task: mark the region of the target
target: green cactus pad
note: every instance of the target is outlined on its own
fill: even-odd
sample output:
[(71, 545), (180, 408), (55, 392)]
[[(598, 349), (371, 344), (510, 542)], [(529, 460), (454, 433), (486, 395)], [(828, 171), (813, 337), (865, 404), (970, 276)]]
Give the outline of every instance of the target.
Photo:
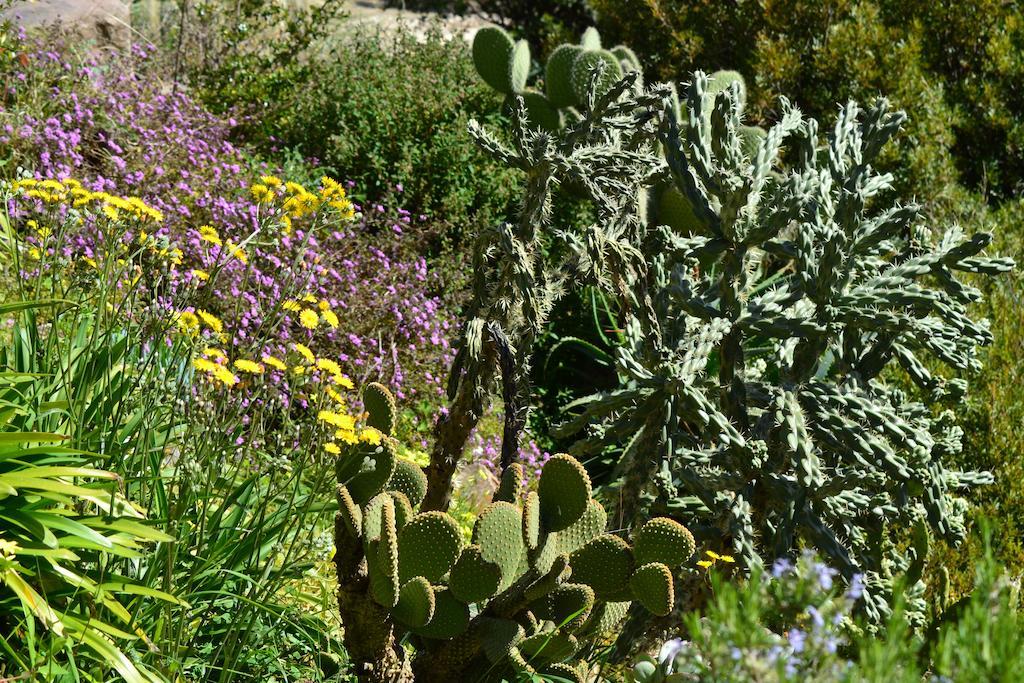
[(503, 662), (509, 657), (512, 650), (525, 636), (522, 626), (516, 622), (508, 619), (486, 618), (480, 621), (481, 635), (481, 641), (485, 655), (490, 662), (494, 664)]
[(357, 539), (362, 536), (362, 513), (360, 509), (353, 500), (347, 488), (343, 485), (339, 484), (336, 489), (336, 494), (339, 510), (339, 514), (343, 521), (346, 528), (352, 537)]
[(560, 534), (556, 532), (546, 534), (542, 533), (539, 538), (538, 547), (528, 553), (529, 562), (531, 567), (542, 573), (546, 573), (550, 568), (557, 557), (562, 554), (569, 555), (562, 552), (558, 540)]
[(363, 537), (368, 541), (378, 540), (381, 534), (382, 522), (382, 511), (385, 499), (390, 498), (386, 493), (382, 493), (370, 500), (363, 509), (362, 520), (363, 518)]
[(521, 93), (529, 122), (540, 129), (551, 132), (557, 132), (562, 126), (562, 116), (559, 111), (544, 94), (534, 90), (526, 89)]
[(500, 479), (499, 484), (492, 497), (492, 502), (505, 501), (513, 504), (517, 504), (522, 494), (525, 472), (521, 464), (517, 463), (513, 463), (503, 471)]
[(569, 559), (567, 555), (559, 555), (555, 559), (546, 573), (538, 578), (528, 585), (523, 593), (523, 595), (528, 602), (534, 602), (539, 600), (544, 596), (559, 586), (570, 571), (568, 565)]
[(621, 62), (625, 62), (629, 64), (631, 68), (637, 71), (642, 71), (642, 66), (638, 57), (632, 49), (624, 45), (619, 45), (614, 47), (610, 50)]
[(472, 58), (477, 71), (483, 80), (491, 87), (500, 92), (507, 94), (511, 91), (509, 80), (512, 54), (515, 48), (515, 44), (511, 37), (501, 28), (494, 26), (487, 26), (479, 29), (475, 35), (472, 47)]
[(586, 679), (579, 668), (573, 666), (567, 663), (558, 662), (550, 665), (546, 667), (544, 673), (559, 680), (569, 681), (571, 683), (585, 683)]
[(418, 465), (407, 459), (399, 457), (396, 461), (396, 466), (386, 487), (389, 490), (399, 491), (404, 494), (413, 508), (419, 505), (425, 496), (427, 485), (426, 475)]
[(359, 504), (364, 504), (383, 490), (386, 484), (393, 474), (396, 464), (396, 457), (394, 445), (391, 441), (383, 441), (378, 445), (360, 444), (358, 448), (353, 448), (353, 455), (357, 457), (362, 456), (363, 460), (358, 473), (347, 481), (339, 481), (347, 486), (354, 501)]
[(421, 575), (433, 584), (439, 583), (444, 575), (448, 573), (458, 557), (463, 543), (458, 524), (446, 513), (434, 511), (416, 514), (402, 529), (398, 536), (399, 564), (399, 577), (403, 582)]
[(448, 582), (449, 588), (454, 596), (461, 601), (467, 603), (479, 602), (490, 598), (497, 594), (499, 585), (501, 581), (501, 571), (498, 565), (484, 559), (479, 546), (470, 545), (463, 550), (455, 564), (451, 570)]
[(395, 507), (396, 525), (398, 529), (404, 527), (414, 514), (413, 509), (407, 497), (399, 491), (395, 491), (391, 490), (386, 492), (393, 500)]
[(588, 27), (581, 36), (580, 45), (587, 50), (600, 50), (602, 46), (600, 34), (596, 28), (592, 27)]
[(561, 531), (568, 528), (580, 519), (587, 510), (591, 493), (591, 483), (587, 472), (577, 460), (566, 454), (559, 454), (552, 457), (545, 463), (538, 484), (538, 491), (540, 499), (540, 514), (543, 531)]
[(573, 631), (585, 623), (590, 616), (595, 604), (595, 592), (590, 586), (580, 583), (567, 583), (556, 587), (534, 604), (534, 612), (538, 618), (553, 622), (558, 628), (568, 631)]
[(500, 589), (506, 588), (516, 577), (518, 568), (525, 553), (525, 548), (522, 537), (522, 520), (520, 510), (509, 502), (499, 501), (488, 506), (481, 514), (476, 523), (473, 534), (473, 542), (479, 545), (483, 559), (498, 565), (501, 571), (501, 580)]
[(674, 588), (671, 570), (662, 563), (655, 562), (646, 564), (638, 568), (629, 580), (629, 585), (634, 598), (649, 611), (656, 616), (665, 616), (670, 613), (674, 604)]
[(741, 125), (738, 131), (742, 151), (748, 159), (753, 160), (756, 156), (758, 150), (762, 142), (766, 137), (767, 133), (764, 129), (756, 126)]
[(367, 425), (376, 429), (388, 436), (392, 435), (396, 419), (397, 410), (395, 400), (390, 391), (382, 384), (374, 382), (365, 385), (362, 391), (362, 398), (367, 417), (366, 421)]
[(558, 553), (564, 553), (571, 554), (605, 531), (607, 520), (607, 515), (602, 505), (597, 500), (590, 500), (582, 517), (568, 528), (557, 533)]
[(578, 55), (572, 64), (571, 81), (577, 101), (581, 103), (586, 102), (587, 92), (589, 86), (591, 73), (598, 63), (604, 62), (606, 68), (597, 83), (596, 90), (597, 97), (603, 96), (623, 75), (622, 68), (617, 58), (608, 50), (596, 50), (594, 51), (585, 51)]
[(658, 203), (657, 216), (657, 224), (670, 226), (677, 234), (688, 236), (702, 233), (704, 229), (702, 221), (697, 217), (689, 200), (676, 186), (669, 186), (661, 192)]
[(526, 40), (520, 40), (515, 43), (511, 56), (510, 67), (508, 78), (510, 86), (511, 93), (521, 93), (524, 91), (529, 74), (531, 63), (531, 57), (529, 45)]
[(739, 86), (739, 96), (740, 112), (745, 107), (746, 99), (746, 86), (745, 81), (739, 72), (731, 70), (720, 70), (710, 74), (708, 92), (712, 95), (717, 96), (717, 94), (727, 91), (735, 81)]
[(555, 631), (553, 632), (535, 634), (524, 639), (517, 646), (528, 661), (535, 665), (563, 660), (575, 655), (580, 646), (579, 641), (572, 635)]
[(398, 539), (394, 504), (392, 498), (388, 497), (384, 499), (381, 511), (381, 530), (380, 539), (377, 547), (378, 567), (385, 581), (378, 581), (377, 589), (374, 593), (374, 597), (382, 606), (393, 607), (398, 597), (398, 571), (399, 565), (398, 552)]
[(630, 548), (627, 543), (620, 538), (610, 534), (604, 534), (592, 540), (570, 556), (573, 582), (584, 583), (592, 587), (599, 598), (616, 595), (627, 585), (634, 568), (634, 559)]
[(621, 602), (603, 602), (598, 604), (592, 612), (591, 616), (584, 628), (585, 631), (596, 634), (608, 633), (616, 629), (625, 618), (628, 612), (631, 601)]
[(412, 629), (414, 633), (427, 638), (445, 640), (454, 638), (462, 634), (467, 630), (469, 623), (469, 607), (464, 603), (456, 599), (448, 589), (434, 587), (434, 600), (435, 604), (433, 617), (426, 626)]
[(405, 583), (400, 590), (398, 599), (391, 613), (397, 621), (411, 628), (423, 627), (432, 619), (435, 608), (435, 595), (430, 583), (423, 577), (418, 576)]
[(528, 550), (532, 551), (537, 549), (540, 538), (540, 503), (539, 496), (536, 491), (531, 491), (527, 494), (524, 504), (522, 513), (523, 527), (523, 539)]
[(573, 63), (578, 55), (583, 52), (582, 48), (575, 45), (564, 44), (557, 47), (549, 56), (545, 70), (545, 92), (552, 106), (560, 108), (578, 104), (575, 92), (572, 86), (572, 69)]
[(634, 552), (637, 564), (642, 565), (654, 562), (659, 562), (674, 570), (681, 566), (692, 557), (695, 550), (695, 542), (693, 536), (686, 527), (672, 519), (661, 517), (648, 520), (633, 536)]

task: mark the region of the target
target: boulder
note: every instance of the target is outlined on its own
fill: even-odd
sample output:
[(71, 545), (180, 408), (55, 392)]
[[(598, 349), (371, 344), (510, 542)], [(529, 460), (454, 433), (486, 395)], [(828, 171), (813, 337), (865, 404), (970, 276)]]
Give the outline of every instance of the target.
[(123, 0), (15, 0), (12, 5), (2, 11), (2, 16), (28, 28), (55, 24), (72, 36), (91, 42), (100, 47), (112, 46), (122, 48), (129, 47), (131, 33), (129, 7)]

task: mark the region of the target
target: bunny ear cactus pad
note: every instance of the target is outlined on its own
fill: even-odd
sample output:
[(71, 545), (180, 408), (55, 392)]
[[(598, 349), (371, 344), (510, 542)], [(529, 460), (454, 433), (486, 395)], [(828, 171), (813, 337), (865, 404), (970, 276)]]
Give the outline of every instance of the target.
[(764, 129), (756, 126), (741, 125), (739, 131), (741, 150), (748, 159), (753, 160), (756, 156), (761, 144), (768, 134)]
[(531, 491), (527, 494), (524, 504), (522, 513), (523, 527), (523, 539), (528, 550), (533, 551), (537, 549), (540, 539), (540, 501), (539, 496), (536, 491)]
[(390, 497), (386, 494), (380, 494), (369, 501), (363, 509), (362, 519), (363, 521), (363, 535), (367, 542), (378, 540), (381, 534), (382, 524), (382, 513), (385, 500)]
[(380, 538), (368, 542), (366, 554), (371, 593), (374, 599), (383, 606), (389, 608), (394, 606), (398, 596), (399, 578), (398, 546), (395, 525), (395, 512), (391, 497), (383, 496), (380, 515)]
[(588, 622), (584, 627), (585, 631), (596, 634), (604, 634), (613, 630), (625, 619), (631, 603), (627, 601), (620, 602), (602, 602), (595, 607)]
[(396, 527), (400, 530), (412, 518), (414, 514), (412, 506), (405, 494), (399, 491), (389, 490), (387, 494), (393, 501), (395, 509)]
[(512, 463), (502, 472), (498, 487), (492, 497), (492, 502), (504, 501), (514, 504), (518, 502), (522, 494), (523, 488), (523, 481), (525, 477), (525, 471), (522, 465), (518, 463)]
[(493, 25), (479, 29), (474, 39), (472, 50), (474, 64), (480, 76), (489, 86), (506, 95), (522, 91), (525, 85), (530, 65), (530, 52), (528, 44), (523, 40), (516, 42), (502, 29)]
[(412, 629), (414, 633), (426, 638), (443, 640), (455, 638), (467, 630), (469, 623), (469, 606), (456, 599), (448, 589), (434, 587), (434, 600), (435, 604), (433, 616), (425, 626)]
[(579, 102), (572, 84), (572, 70), (573, 64), (578, 55), (585, 51), (580, 46), (564, 44), (557, 47), (549, 56), (545, 70), (545, 91), (552, 106), (560, 108), (578, 104)]
[(361, 509), (355, 503), (346, 487), (339, 484), (336, 489), (336, 496), (339, 509), (339, 513), (347, 530), (352, 537), (357, 539), (362, 536), (363, 517)]
[(678, 568), (691, 558), (695, 550), (695, 541), (689, 530), (681, 524), (671, 519), (662, 517), (649, 520), (633, 535), (634, 553), (637, 563), (643, 565), (653, 562), (659, 562), (673, 570)]
[(346, 481), (342, 481), (347, 487), (354, 501), (360, 504), (365, 503), (382, 491), (394, 472), (397, 459), (393, 442), (386, 440), (375, 446), (363, 442), (351, 448), (351, 455), (341, 457), (350, 457), (361, 458), (360, 470), (356, 474)]
[(596, 96), (599, 97), (608, 91), (623, 75), (622, 67), (614, 54), (606, 50), (583, 51), (574, 61), (572, 67), (571, 79), (574, 92), (578, 102), (583, 103), (587, 101), (587, 93), (590, 83), (591, 73), (598, 64), (603, 62), (605, 67), (596, 84)]
[(591, 499), (583, 516), (568, 528), (557, 533), (558, 552), (571, 554), (605, 531), (607, 523), (607, 515), (603, 507), (598, 501)]
[(583, 625), (590, 616), (595, 604), (595, 592), (590, 586), (580, 583), (567, 583), (555, 588), (540, 599), (535, 605), (535, 612), (538, 618), (553, 622), (557, 627), (572, 631)]
[(481, 602), (490, 598), (497, 594), (501, 578), (501, 569), (497, 564), (484, 559), (479, 546), (471, 545), (464, 549), (451, 570), (448, 582), (451, 593), (462, 602), (469, 603)]
[(490, 662), (496, 664), (506, 660), (518, 643), (522, 641), (525, 636), (524, 628), (515, 621), (506, 619), (486, 618), (481, 623), (481, 640), (484, 652)]
[(544, 531), (561, 531), (568, 528), (580, 519), (586, 512), (591, 499), (591, 483), (585, 468), (574, 458), (565, 454), (559, 454), (550, 458), (544, 465), (538, 484), (538, 491), (540, 499), (540, 515)]
[(482, 512), (476, 523), (473, 534), (473, 540), (481, 549), (482, 558), (497, 565), (501, 572), (500, 590), (508, 587), (517, 576), (519, 566), (525, 555), (525, 548), (522, 536), (522, 518), (519, 508), (507, 502), (501, 501), (493, 503)]
[(674, 589), (671, 571), (667, 566), (661, 563), (655, 562), (640, 566), (629, 580), (630, 589), (635, 599), (649, 611), (657, 616), (665, 616), (670, 613), (674, 604)]
[(633, 70), (642, 71), (642, 67), (639, 59), (634, 51), (626, 45), (619, 45), (612, 48), (611, 52), (622, 62), (628, 63)]
[(574, 582), (583, 583), (592, 587), (599, 598), (619, 595), (628, 584), (634, 569), (634, 559), (629, 545), (619, 537), (609, 534), (604, 534), (592, 540), (571, 555), (570, 561), (573, 571), (572, 578)]
[(600, 50), (602, 46), (600, 34), (595, 27), (588, 27), (581, 36), (580, 45), (587, 50)]
[(395, 619), (408, 626), (414, 628), (425, 626), (432, 619), (435, 608), (435, 595), (429, 582), (424, 577), (418, 576), (402, 585), (397, 602), (391, 612)]
[(557, 677), (557, 679), (563, 679), (572, 683), (585, 683), (585, 679), (580, 670), (566, 663), (555, 663), (546, 668), (545, 673), (552, 677)]
[(739, 87), (739, 110), (742, 111), (745, 106), (746, 100), (746, 85), (742, 76), (739, 72), (731, 70), (721, 70), (713, 73), (709, 76), (709, 83), (708, 92), (712, 97), (716, 97), (720, 93), (727, 91), (733, 83), (737, 83)]
[(433, 584), (439, 583), (444, 575), (448, 573), (458, 557), (462, 546), (462, 539), (459, 528), (455, 520), (445, 513), (434, 511), (417, 514), (407, 523), (398, 536), (399, 564), (399, 575), (401, 580), (405, 581), (420, 575)]
[(557, 132), (562, 126), (562, 115), (545, 95), (535, 90), (527, 89), (521, 93), (529, 121), (541, 129), (550, 132)]
[(555, 631), (543, 633), (538, 633), (524, 639), (518, 646), (523, 655), (530, 661), (535, 664), (539, 662), (544, 663), (560, 661), (571, 657), (579, 651), (579, 642), (575, 636)]
[(427, 482), (426, 476), (421, 468), (410, 460), (403, 458), (397, 458), (394, 471), (385, 487), (389, 490), (398, 491), (404, 494), (412, 507), (418, 506), (426, 494)]
[(397, 410), (394, 397), (386, 387), (379, 383), (373, 382), (364, 386), (362, 393), (364, 408), (367, 413), (367, 425), (376, 429), (389, 437), (393, 432)]

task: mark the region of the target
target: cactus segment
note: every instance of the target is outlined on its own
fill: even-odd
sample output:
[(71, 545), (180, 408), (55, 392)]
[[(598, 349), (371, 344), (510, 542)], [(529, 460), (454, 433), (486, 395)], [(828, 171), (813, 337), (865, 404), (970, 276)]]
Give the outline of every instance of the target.
[(453, 595), (462, 602), (469, 603), (480, 602), (489, 599), (497, 594), (499, 585), (501, 581), (501, 570), (498, 565), (483, 559), (479, 545), (469, 545), (463, 550), (451, 571), (448, 582), (449, 587)]
[(466, 604), (456, 599), (448, 589), (434, 587), (434, 600), (435, 604), (433, 616), (426, 626), (411, 629), (415, 633), (426, 638), (443, 640), (456, 638), (467, 630), (469, 623), (469, 609)]
[(686, 527), (672, 519), (662, 517), (648, 520), (633, 536), (635, 558), (638, 566), (658, 561), (673, 570), (677, 569), (692, 557), (695, 550), (695, 539)]
[(579, 649), (579, 642), (575, 636), (557, 631), (538, 633), (524, 639), (518, 644), (518, 648), (526, 659), (533, 664), (555, 662), (569, 658), (576, 654)]
[(572, 631), (583, 625), (590, 618), (595, 602), (595, 592), (590, 586), (580, 583), (565, 583), (553, 589), (535, 603), (535, 613), (538, 618), (553, 622), (558, 628)]
[(621, 622), (625, 619), (631, 603), (627, 601), (600, 603), (594, 608), (588, 621), (583, 630), (597, 634), (608, 633), (616, 629)]
[(362, 443), (353, 447), (350, 455), (341, 457), (362, 457), (362, 463), (358, 473), (347, 481), (341, 481), (347, 486), (354, 501), (361, 504), (368, 501), (382, 491), (393, 473), (396, 465), (395, 445), (389, 441), (382, 441), (378, 446)]
[(631, 69), (642, 72), (642, 65), (637, 55), (632, 49), (625, 45), (619, 45), (614, 47), (610, 50), (620, 61), (620, 63), (628, 63)]
[(579, 669), (567, 663), (560, 662), (549, 665), (544, 671), (550, 677), (560, 680), (568, 681), (570, 683), (585, 683), (586, 679)]
[(378, 540), (381, 534), (382, 522), (382, 511), (385, 499), (389, 497), (387, 494), (380, 494), (369, 501), (363, 509), (362, 520), (363, 518), (363, 537), (368, 541)]
[(526, 89), (521, 93), (529, 122), (542, 130), (557, 132), (562, 126), (562, 116), (560, 112), (544, 94), (534, 90)]
[(657, 220), (658, 224), (670, 226), (677, 234), (685, 236), (700, 234), (704, 231), (704, 224), (696, 215), (689, 199), (676, 187), (672, 185), (667, 187), (661, 192), (658, 203)]
[(523, 489), (523, 481), (525, 477), (525, 472), (522, 465), (518, 463), (511, 463), (502, 473), (499, 484), (492, 497), (492, 502), (502, 501), (517, 504), (522, 495)]
[(473, 542), (481, 547), (481, 555), (484, 559), (497, 565), (501, 572), (501, 591), (516, 579), (518, 569), (525, 553), (525, 548), (522, 536), (522, 520), (519, 508), (507, 502), (499, 501), (488, 506), (481, 514), (476, 523), (473, 534)]
[(743, 125), (738, 130), (740, 141), (741, 149), (747, 159), (753, 160), (756, 156), (762, 142), (766, 138), (767, 133), (762, 127)]
[(503, 662), (508, 659), (512, 651), (525, 637), (524, 629), (517, 622), (506, 619), (486, 618), (481, 623), (481, 640), (484, 652), (490, 662), (496, 664)]
[(539, 495), (534, 490), (528, 493), (524, 502), (522, 514), (523, 526), (523, 538), (526, 546), (529, 551), (533, 551), (537, 549), (540, 539), (540, 504)]
[(602, 50), (581, 52), (574, 61), (572, 67), (571, 79), (574, 92), (578, 102), (583, 103), (587, 101), (587, 94), (592, 72), (598, 64), (603, 62), (605, 67), (596, 84), (596, 98), (603, 95), (624, 75), (618, 59), (610, 51)]
[(398, 529), (403, 528), (414, 515), (413, 509), (407, 497), (399, 491), (389, 490), (386, 494), (392, 498), (395, 508), (396, 525)]
[(745, 107), (746, 101), (746, 86), (745, 81), (739, 72), (732, 70), (721, 70), (710, 74), (708, 92), (712, 97), (716, 97), (720, 93), (727, 92), (733, 83), (737, 83), (739, 88), (739, 111), (742, 112)]
[(545, 70), (545, 92), (552, 106), (562, 108), (579, 103), (572, 85), (572, 66), (577, 56), (583, 52), (582, 48), (575, 45), (564, 44), (557, 47), (549, 56)]
[(587, 472), (577, 460), (566, 454), (559, 454), (550, 458), (542, 470), (538, 485), (538, 491), (540, 499), (540, 512), (542, 527), (545, 531), (561, 531), (568, 528), (581, 518), (587, 510), (590, 501), (591, 483)]
[(594, 27), (588, 27), (581, 36), (580, 45), (586, 50), (600, 50), (602, 47), (601, 38), (598, 30)]
[(392, 612), (396, 620), (412, 628), (422, 627), (429, 623), (433, 616), (435, 608), (435, 594), (430, 584), (424, 577), (418, 576), (402, 585), (398, 599)]
[(483, 80), (492, 88), (507, 95), (512, 92), (510, 77), (512, 65), (512, 56), (516, 46), (511, 37), (501, 28), (494, 26), (487, 26), (479, 29), (476, 34), (472, 46), (472, 56), (475, 68)]
[(515, 43), (511, 56), (508, 76), (510, 92), (505, 94), (518, 94), (524, 91), (529, 74), (531, 63), (531, 57), (529, 45), (526, 40), (520, 40)]
[(404, 494), (413, 508), (417, 507), (422, 501), (426, 493), (427, 483), (426, 475), (418, 465), (408, 459), (399, 457), (396, 461), (395, 469), (387, 484), (387, 489), (400, 492)]
[(372, 382), (363, 387), (362, 394), (364, 409), (367, 413), (366, 424), (376, 429), (385, 435), (391, 436), (395, 427), (397, 409), (394, 397), (388, 389), (380, 383)]
[(448, 573), (458, 557), (463, 543), (457, 522), (445, 513), (433, 511), (417, 514), (407, 523), (398, 536), (399, 562), (399, 576), (403, 582), (420, 575), (433, 584), (438, 584), (444, 575)]
[(346, 528), (351, 536), (357, 539), (362, 536), (362, 513), (360, 509), (353, 500), (347, 488), (343, 485), (339, 484), (336, 488), (336, 496), (339, 509), (339, 513)]
[(674, 604), (674, 587), (671, 572), (668, 567), (661, 563), (654, 562), (640, 566), (629, 580), (630, 590), (635, 599), (649, 611), (656, 616), (665, 616), (670, 613)]
[(597, 500), (590, 500), (586, 510), (581, 518), (565, 530), (558, 532), (557, 537), (558, 552), (571, 554), (605, 531), (607, 520), (607, 515), (602, 505)]
[(630, 548), (627, 543), (620, 538), (610, 534), (604, 534), (592, 540), (571, 555), (570, 561), (573, 571), (572, 578), (574, 582), (584, 583), (592, 587), (599, 598), (618, 595), (628, 583), (634, 568), (634, 559)]

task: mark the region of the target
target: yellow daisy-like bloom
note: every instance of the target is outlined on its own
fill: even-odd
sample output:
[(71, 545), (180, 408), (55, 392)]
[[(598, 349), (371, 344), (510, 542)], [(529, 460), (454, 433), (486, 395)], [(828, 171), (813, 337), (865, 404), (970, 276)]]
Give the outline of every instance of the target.
[(349, 445), (354, 445), (358, 443), (358, 439), (354, 430), (339, 430), (335, 435), (335, 439), (340, 440)]
[(706, 569), (710, 567), (714, 564), (714, 562), (709, 560), (702, 560), (697, 562), (697, 565), (701, 567)]
[(318, 298), (309, 293), (303, 294), (302, 300), (308, 303), (316, 303)]
[(212, 314), (204, 310), (200, 309), (195, 312), (196, 314), (208, 328), (217, 333), (223, 333), (223, 324), (221, 320)]
[(93, 268), (98, 269), (97, 262), (93, 259), (89, 257), (82, 257), (82, 261)]
[(264, 355), (261, 359), (265, 364), (275, 368), (281, 371), (285, 371), (287, 368), (286, 364), (277, 358), (273, 356), (269, 355)]
[(193, 277), (198, 280), (205, 282), (209, 281), (210, 277), (209, 273), (203, 270), (198, 269), (194, 269), (190, 271), (190, 272)]
[(233, 362), (233, 366), (239, 371), (254, 374), (263, 374), (264, 370), (264, 366), (251, 360), (243, 359), (238, 359)]
[(268, 203), (273, 202), (276, 196), (272, 190), (263, 184), (254, 184), (251, 188), (251, 193), (256, 201), (262, 203)]
[(341, 394), (331, 387), (325, 387), (325, 392), (330, 399), (341, 406), (345, 406), (345, 398)]
[(720, 557), (721, 561), (725, 562), (726, 563), (735, 563), (735, 558), (729, 555), (724, 555)]
[(341, 451), (339, 446), (332, 442), (324, 443), (323, 450), (331, 454), (336, 455), (340, 454)]
[(226, 386), (232, 386), (238, 383), (239, 381), (238, 377), (225, 367), (221, 365), (217, 365), (216, 370), (212, 373), (215, 378)]
[(285, 182), (285, 189), (291, 194), (295, 195), (299, 195), (308, 193), (305, 187), (298, 183), (291, 181)]
[(281, 220), (284, 234), (287, 236), (291, 235), (293, 230), (291, 217), (287, 215), (282, 215)]
[(330, 303), (326, 300), (320, 300), (317, 304), (317, 308), (322, 312), (330, 309)]
[(213, 347), (208, 347), (202, 350), (202, 355), (208, 358), (225, 359), (226, 357), (225, 353), (221, 350)]
[(264, 175), (259, 178), (263, 184), (271, 188), (278, 188), (282, 186), (282, 180), (276, 176), (270, 175)]
[(297, 302), (292, 300), (286, 300), (282, 305), (282, 309), (292, 312), (297, 312), (302, 309), (301, 305)]
[(359, 434), (359, 441), (365, 443), (372, 445), (380, 445), (383, 436), (381, 432), (375, 428), (369, 427), (363, 429)]
[(317, 419), (341, 430), (354, 430), (355, 424), (355, 419), (350, 415), (343, 414), (332, 411), (324, 410), (320, 410), (317, 415)]
[(230, 241), (227, 242), (227, 248), (232, 256), (244, 264), (248, 265), (248, 258), (246, 252), (239, 246), (234, 244)]
[(291, 370), (293, 374), (297, 375), (301, 375), (305, 374), (306, 370), (305, 366), (293, 366)]
[(715, 560), (721, 559), (721, 556), (715, 552), (710, 550), (706, 550), (705, 552), (707, 556)]
[(293, 344), (293, 348), (301, 355), (306, 359), (308, 363), (313, 364), (315, 361), (315, 357), (311, 350), (306, 346), (297, 342)]
[(182, 332), (191, 335), (197, 332), (200, 324), (198, 317), (194, 313), (187, 311), (178, 312), (176, 321), (179, 328)]
[(319, 317), (316, 312), (311, 309), (303, 309), (299, 316), (299, 321), (302, 326), (308, 329), (315, 329), (319, 322)]
[(336, 379), (336, 383), (346, 389), (350, 390), (354, 388), (354, 383), (346, 376), (342, 375)]
[(202, 225), (198, 230), (201, 240), (219, 246), (223, 245), (221, 239), (216, 229), (209, 225)]
[(180, 265), (183, 261), (183, 253), (181, 249), (175, 248), (171, 249), (168, 255), (168, 260), (172, 266), (176, 266)]
[(321, 312), (320, 316), (332, 329), (336, 329), (339, 326), (340, 322), (337, 315), (333, 311), (329, 310), (325, 310)]
[(194, 368), (203, 372), (211, 374), (215, 372), (220, 366), (215, 362), (205, 358), (196, 358), (191, 362)]
[(107, 218), (113, 221), (119, 220), (119, 213), (116, 208), (106, 203), (101, 210)]
[(318, 358), (316, 361), (316, 366), (320, 369), (332, 375), (339, 376), (342, 374), (340, 366), (333, 360), (325, 358)]

